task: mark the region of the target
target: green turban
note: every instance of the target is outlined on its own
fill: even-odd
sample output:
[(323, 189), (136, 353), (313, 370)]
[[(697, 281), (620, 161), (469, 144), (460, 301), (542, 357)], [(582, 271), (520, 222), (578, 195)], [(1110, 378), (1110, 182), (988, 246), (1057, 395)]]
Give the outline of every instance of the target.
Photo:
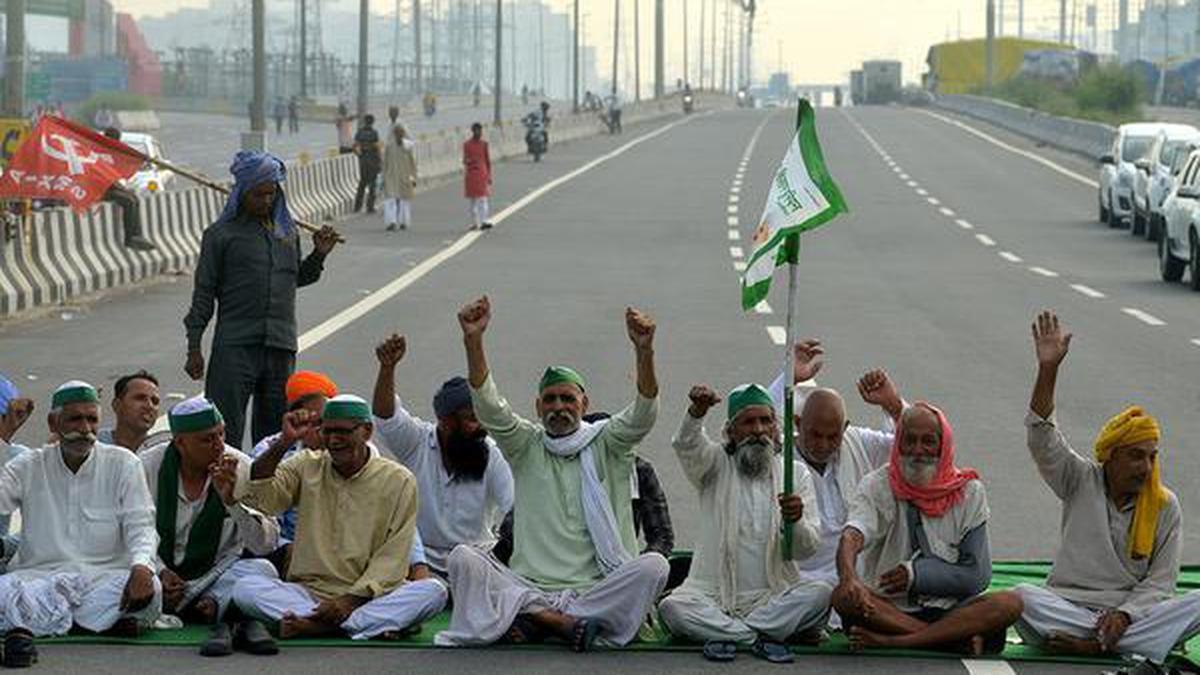
[(754, 384), (744, 384), (733, 389), (729, 394), (727, 400), (727, 414), (730, 421), (734, 420), (743, 409), (752, 406), (766, 406), (774, 410), (775, 403), (770, 393), (760, 385)]
[(51, 406), (52, 409), (59, 409), (67, 404), (80, 402), (87, 403), (99, 403), (99, 397), (96, 389), (91, 385), (83, 381), (73, 380), (65, 383), (58, 387), (53, 394)]
[(342, 394), (328, 399), (323, 409), (322, 420), (349, 420), (365, 422), (371, 421), (371, 409), (365, 400), (357, 396), (349, 394)]
[(198, 396), (179, 403), (172, 408), (168, 415), (169, 426), (172, 435), (176, 435), (208, 430), (224, 422), (220, 412), (213, 403), (202, 396)]
[(582, 392), (586, 390), (583, 378), (578, 372), (571, 368), (564, 366), (552, 366), (547, 368), (540, 382), (539, 392), (551, 386), (567, 383), (576, 385)]

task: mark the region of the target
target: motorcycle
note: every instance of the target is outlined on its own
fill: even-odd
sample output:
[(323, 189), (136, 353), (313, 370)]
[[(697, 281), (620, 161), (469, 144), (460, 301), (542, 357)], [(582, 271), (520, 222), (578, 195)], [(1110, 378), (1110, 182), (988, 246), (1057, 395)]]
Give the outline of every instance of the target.
[(525, 137), (528, 153), (533, 156), (535, 162), (539, 162), (542, 155), (546, 153), (547, 136), (545, 128), (541, 121), (535, 115), (531, 114), (523, 118), (523, 123), (527, 130)]
[(694, 98), (692, 94), (688, 93), (683, 96), (682, 100), (683, 108), (683, 112), (686, 114), (691, 114), (694, 109)]

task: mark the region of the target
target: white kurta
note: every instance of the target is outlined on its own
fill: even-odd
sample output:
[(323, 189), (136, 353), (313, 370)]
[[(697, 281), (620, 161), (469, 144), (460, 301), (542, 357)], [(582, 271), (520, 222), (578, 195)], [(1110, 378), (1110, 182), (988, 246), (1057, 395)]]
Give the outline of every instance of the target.
[[(233, 584), (245, 574), (258, 573), (273, 577), (277, 576), (272, 566), (265, 561), (238, 561), (245, 550), (256, 556), (267, 556), (275, 550), (279, 537), (279, 525), (277, 520), (238, 503), (225, 508), (228, 516), (224, 520), (213, 568), (210, 572), (188, 582), (186, 600), (189, 604), (203, 595), (211, 595), (218, 605), (218, 616), (223, 614), (231, 599)], [(179, 480), (177, 495), (175, 537), (172, 566), (183, 562), (190, 533), (206, 502), (210, 481), (206, 480), (199, 498), (193, 501), (185, 493), (182, 480)], [(152, 500), (157, 503), (158, 475), (168, 445), (163, 444), (142, 452), (138, 456), (142, 463)], [(241, 473), (247, 476), (252, 460), (237, 449), (226, 445), (225, 454), (238, 458)], [(156, 569), (160, 572), (169, 565), (156, 556)]]
[[(911, 601), (907, 592), (896, 595), (888, 595), (877, 585), (881, 576), (899, 565), (911, 563), (915, 555), (908, 527), (907, 503), (897, 499), (892, 491), (886, 465), (870, 474), (863, 480), (858, 498), (851, 504), (847, 527), (856, 529), (864, 535), (864, 548), (861, 559), (864, 582), (876, 593), (886, 598), (903, 611), (914, 612), (924, 608), (950, 609), (966, 598), (941, 596), (919, 596)], [(920, 517), (932, 554), (949, 563), (957, 563), (959, 559), (958, 547), (967, 533), (985, 523), (989, 517), (985, 488), (980, 480), (971, 480), (964, 489), (963, 499), (940, 517), (931, 517), (922, 513)]]
[(450, 552), (459, 544), (469, 544), (489, 552), (498, 539), (498, 527), (513, 505), (513, 476), (507, 461), (491, 439), (486, 439), (489, 450), (488, 464), (482, 480), (470, 480), (449, 475), (442, 461), (436, 425), (410, 414), (396, 396), (394, 415), (389, 419), (374, 418), (376, 444), (388, 451), (417, 477), (419, 498), (418, 524), (429, 565), (443, 574), (446, 570)]
[[(0, 628), (24, 626), (38, 635), (62, 634), (73, 622), (97, 632), (111, 627), (122, 615), (118, 608), (131, 567), (138, 565), (153, 569), (158, 539), (154, 524), (154, 509), (138, 457), (123, 448), (97, 443), (75, 474), (68, 469), (57, 445), (25, 452), (0, 469), (0, 513), (22, 510), (23, 528), (21, 544), (9, 567), (10, 573), (0, 577)], [(155, 597), (148, 607), (133, 616), (147, 625), (157, 617), (162, 601), (157, 581)]]
[[(784, 560), (777, 544), (782, 522), (776, 495), (782, 491), (782, 465), (777, 459), (764, 480), (748, 480), (737, 471), (736, 459), (706, 435), (702, 421), (686, 414), (673, 443), (687, 478), (699, 490), (701, 534), (688, 579), (658, 606), (664, 622), (676, 635), (702, 640), (717, 639), (751, 643), (761, 634), (779, 641), (825, 622), (832, 586), (803, 576), (794, 560)], [(804, 504), (803, 516), (793, 527), (793, 558), (803, 558), (815, 551), (820, 540), (820, 521), (811, 477), (804, 463), (795, 461), (795, 490)]]
[(1026, 416), (1029, 449), (1045, 482), (1063, 503), (1061, 544), (1045, 587), (1023, 585), (1016, 587), (1026, 605), (1017, 629), (1026, 640), (1037, 645), (1056, 630), (1081, 638), (1095, 638), (1095, 623), (1103, 612), (1113, 608), (1129, 613), (1133, 623), (1116, 646), (1120, 653), (1141, 655), (1160, 664), (1175, 644), (1200, 633), (1200, 591), (1179, 597), (1175, 595), (1182, 550), (1182, 515), (1177, 496), (1168, 491), (1169, 499), (1159, 515), (1154, 545), (1149, 559), (1133, 559), (1128, 551), (1128, 536), (1134, 512), (1133, 503), (1119, 509), (1108, 496), (1102, 466), (1074, 452), (1059, 429), (1055, 416), (1044, 419), (1031, 412)]

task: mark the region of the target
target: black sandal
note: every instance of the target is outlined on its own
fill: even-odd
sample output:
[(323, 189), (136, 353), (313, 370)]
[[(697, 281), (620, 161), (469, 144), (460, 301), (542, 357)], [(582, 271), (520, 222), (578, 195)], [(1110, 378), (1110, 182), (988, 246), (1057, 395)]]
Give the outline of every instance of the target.
[(15, 628), (8, 631), (4, 639), (4, 648), (3, 665), (7, 668), (28, 668), (37, 662), (38, 656), (32, 633), (26, 629)]
[(572, 631), (573, 638), (571, 644), (572, 652), (581, 653), (589, 651), (600, 629), (599, 623), (589, 619), (580, 619), (574, 623)]

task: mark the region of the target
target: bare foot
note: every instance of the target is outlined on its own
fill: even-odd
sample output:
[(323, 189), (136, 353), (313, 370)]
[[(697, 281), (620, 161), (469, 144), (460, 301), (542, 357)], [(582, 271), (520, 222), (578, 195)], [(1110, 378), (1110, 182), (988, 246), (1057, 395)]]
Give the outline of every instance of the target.
[(977, 657), (984, 655), (984, 640), (982, 636), (976, 635), (968, 639), (963, 645), (963, 653), (968, 656)]
[(1103, 654), (1103, 650), (1098, 640), (1092, 639), (1079, 638), (1062, 633), (1053, 633), (1046, 639), (1045, 650), (1052, 653), (1059, 654), (1089, 656), (1095, 656)]
[(859, 626), (853, 626), (848, 631), (849, 642), (851, 649), (856, 651), (867, 648), (874, 647), (888, 647), (893, 646), (893, 636), (876, 633)]
[(281, 620), (279, 624), (279, 636), (282, 640), (306, 637), (313, 637), (326, 635), (336, 632), (336, 628), (332, 628), (321, 622), (303, 617), (299, 617), (289, 612)]
[(204, 596), (195, 601), (187, 611), (184, 618), (186, 622), (207, 625), (215, 623), (217, 616), (218, 606), (215, 600), (210, 596)]

